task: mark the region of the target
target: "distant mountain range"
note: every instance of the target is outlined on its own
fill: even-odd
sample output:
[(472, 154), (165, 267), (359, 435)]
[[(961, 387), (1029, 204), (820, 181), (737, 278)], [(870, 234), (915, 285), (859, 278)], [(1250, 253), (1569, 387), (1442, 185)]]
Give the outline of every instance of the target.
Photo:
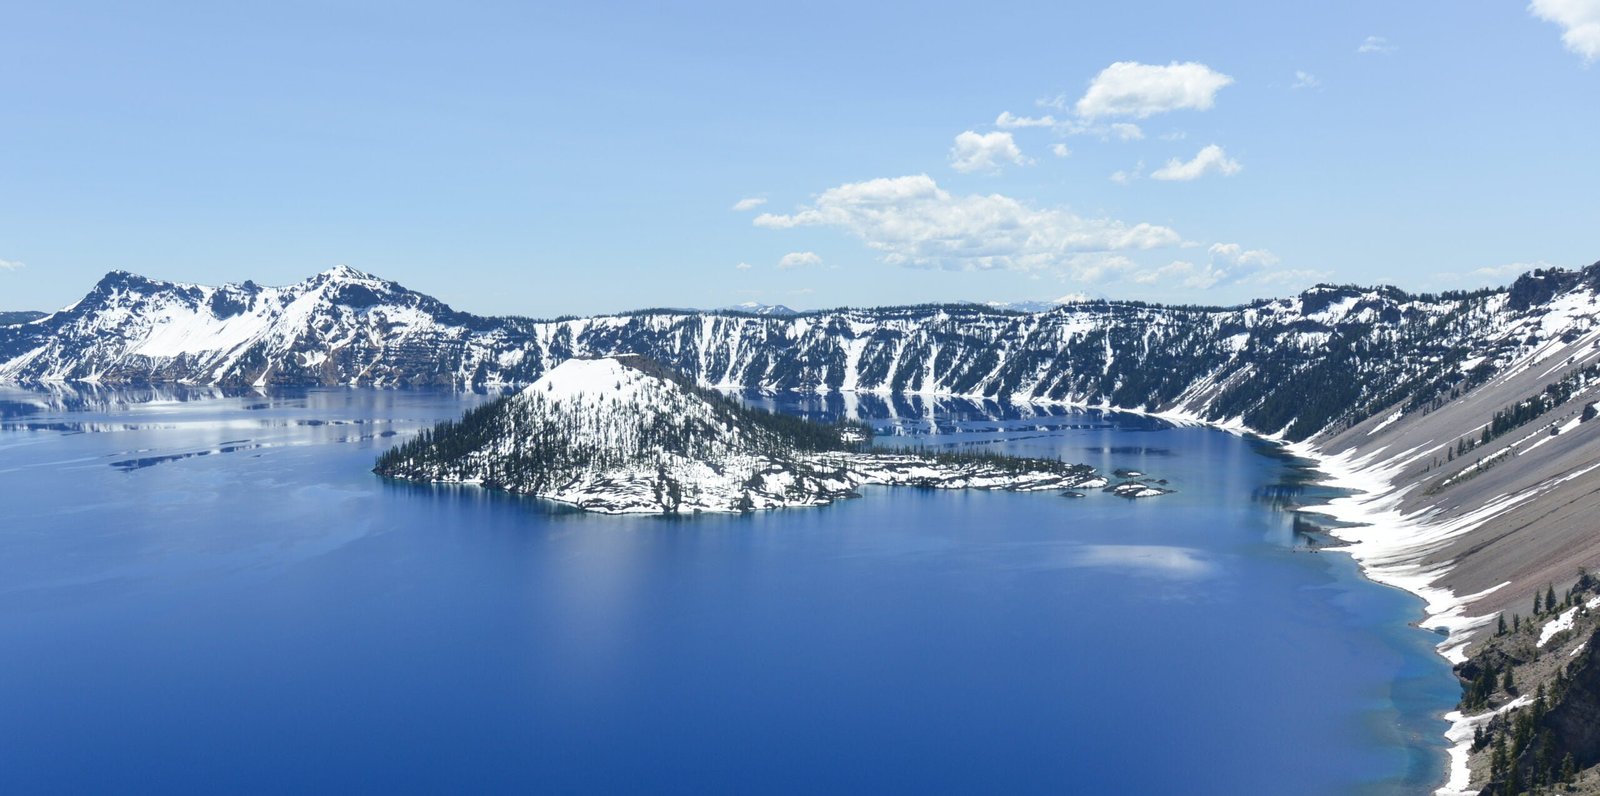
[(768, 304), (752, 301), (748, 301), (725, 308), (729, 311), (742, 312), (765, 316), (790, 316), (800, 314), (795, 310), (780, 304)]
[(46, 317), (47, 313), (35, 311), (0, 311), (0, 326), (30, 322), (41, 318)]
[(1050, 300), (1028, 300), (1008, 302), (996, 301), (979, 302), (981, 305), (993, 309), (1005, 310), (1028, 313), (1048, 312), (1064, 305), (1104, 299), (1084, 293), (1072, 293)]

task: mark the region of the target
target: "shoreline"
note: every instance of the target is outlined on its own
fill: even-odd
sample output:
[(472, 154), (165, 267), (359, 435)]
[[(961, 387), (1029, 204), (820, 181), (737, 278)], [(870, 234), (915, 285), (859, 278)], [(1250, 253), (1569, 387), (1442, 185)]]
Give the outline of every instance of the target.
[[(1452, 667), (1466, 660), (1467, 633), (1492, 621), (1491, 616), (1471, 617), (1464, 612), (1469, 603), (1508, 585), (1508, 581), (1473, 595), (1460, 595), (1436, 582), (1449, 573), (1449, 564), (1427, 565), (1422, 561), (1453, 537), (1477, 525), (1476, 517), (1435, 526), (1404, 517), (1395, 507), (1406, 492), (1395, 490), (1381, 472), (1381, 463), (1362, 466), (1363, 462), (1346, 455), (1328, 455), (1307, 442), (1280, 443), (1283, 450), (1311, 462), (1319, 476), (1318, 485), (1350, 491), (1321, 504), (1300, 507), (1300, 511), (1330, 517), (1339, 523), (1327, 532), (1344, 543), (1334, 550), (1351, 555), (1366, 579), (1413, 594), (1425, 602), (1419, 628), (1445, 631), (1445, 636), (1434, 648)], [(1480, 791), (1471, 788), (1468, 763), (1474, 730), (1493, 714), (1468, 715), (1455, 708), (1439, 716), (1450, 725), (1443, 736), (1447, 743), (1446, 780), (1432, 792), (1436, 796), (1473, 796)]]
[[(1493, 622), (1496, 615), (1468, 616), (1467, 606), (1511, 584), (1508, 580), (1472, 594), (1460, 594), (1438, 583), (1452, 571), (1451, 560), (1429, 564), (1425, 559), (1446, 547), (1453, 539), (1478, 528), (1505, 510), (1540, 497), (1550, 486), (1543, 484), (1506, 496), (1504, 500), (1444, 521), (1430, 521), (1426, 515), (1403, 515), (1396, 507), (1415, 485), (1396, 488), (1391, 477), (1400, 471), (1410, 451), (1379, 459), (1385, 448), (1361, 457), (1345, 454), (1324, 454), (1309, 442), (1281, 443), (1284, 449), (1313, 463), (1314, 469), (1326, 476), (1317, 483), (1351, 492), (1320, 505), (1304, 507), (1300, 510), (1339, 520), (1339, 526), (1328, 530), (1335, 537), (1348, 543), (1338, 549), (1351, 554), (1367, 579), (1412, 593), (1424, 601), (1424, 617), (1418, 627), (1444, 632), (1445, 638), (1435, 646), (1438, 653), (1453, 665), (1465, 662), (1468, 634)], [(1451, 725), (1444, 735), (1449, 745), (1448, 777), (1432, 796), (1476, 796), (1481, 790), (1471, 787), (1470, 759), (1475, 730), (1498, 714), (1522, 703), (1514, 703), (1471, 715), (1457, 708), (1442, 715)], [(1598, 463), (1555, 482), (1564, 481), (1600, 467)]]
[[(1411, 625), (1423, 630), (1444, 631), (1444, 637), (1433, 649), (1453, 667), (1466, 660), (1467, 633), (1492, 621), (1492, 616), (1470, 617), (1465, 612), (1467, 605), (1510, 584), (1509, 580), (1475, 594), (1461, 595), (1436, 583), (1450, 572), (1449, 563), (1428, 566), (1422, 561), (1455, 537), (1474, 528), (1499, 511), (1484, 511), (1438, 525), (1404, 517), (1396, 507), (1407, 491), (1395, 489), (1388, 477), (1399, 468), (1391, 463), (1405, 455), (1378, 459), (1379, 451), (1364, 458), (1325, 453), (1310, 441), (1287, 442), (1278, 434), (1264, 434), (1245, 425), (1240, 417), (1212, 422), (1191, 411), (1134, 409), (1076, 401), (1025, 399), (1007, 403), (1063, 406), (1159, 418), (1179, 426), (1198, 426), (1260, 439), (1311, 463), (1317, 485), (1350, 492), (1319, 504), (1300, 506), (1297, 510), (1334, 519), (1324, 531), (1341, 543), (1326, 549), (1351, 556), (1361, 576), (1376, 584), (1398, 589), (1423, 600), (1423, 616)], [(1446, 745), (1445, 781), (1431, 792), (1433, 796), (1476, 796), (1480, 791), (1471, 788), (1468, 761), (1474, 730), (1493, 714), (1465, 715), (1457, 708), (1437, 715), (1451, 725), (1443, 734)], [(960, 395), (931, 396), (971, 399)]]

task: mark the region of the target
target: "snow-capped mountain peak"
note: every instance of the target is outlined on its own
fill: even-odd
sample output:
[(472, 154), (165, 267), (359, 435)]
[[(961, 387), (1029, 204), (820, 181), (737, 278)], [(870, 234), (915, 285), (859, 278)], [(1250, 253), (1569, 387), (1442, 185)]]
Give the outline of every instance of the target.
[(725, 308), (729, 310), (765, 316), (790, 316), (800, 314), (796, 310), (780, 304), (770, 304), (754, 301), (747, 301)]

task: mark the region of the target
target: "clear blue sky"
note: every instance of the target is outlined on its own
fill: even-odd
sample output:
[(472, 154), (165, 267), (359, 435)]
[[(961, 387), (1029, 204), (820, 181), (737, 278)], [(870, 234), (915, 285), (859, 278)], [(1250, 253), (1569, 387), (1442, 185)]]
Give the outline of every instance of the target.
[[(348, 4), (2, 3), (0, 25), (0, 309), (53, 308), (74, 300), (111, 268), (182, 281), (290, 283), (340, 262), (397, 280), (472, 312), (550, 315), (657, 306), (720, 306), (750, 299), (808, 307), (973, 299), (1042, 299), (1070, 293), (1213, 303), (1292, 292), (1320, 279), (1434, 289), (1504, 281), (1519, 263), (1586, 264), (1600, 259), (1600, 65), (1600, 0), (1393, 1), (1326, 4), (1242, 3), (782, 4)], [(1003, 126), (1002, 111), (1039, 126)]]

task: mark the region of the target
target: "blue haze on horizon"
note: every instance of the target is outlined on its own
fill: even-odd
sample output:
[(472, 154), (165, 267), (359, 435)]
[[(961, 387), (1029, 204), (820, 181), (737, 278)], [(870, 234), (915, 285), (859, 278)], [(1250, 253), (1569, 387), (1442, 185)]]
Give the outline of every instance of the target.
[(1300, 5), (1256, 3), (970, 4), (645, 5), (288, 3), (256, 8), (180, 3), (4, 4), (0, 27), (0, 309), (51, 309), (73, 301), (112, 268), (180, 281), (290, 283), (340, 262), (393, 279), (474, 313), (552, 316), (666, 305), (712, 307), (752, 300), (808, 307), (1089, 295), (1215, 304), (1293, 292), (1317, 281), (1388, 283), (1419, 291), (1502, 283), (1534, 265), (1580, 266), (1600, 259), (1600, 67), (1600, 0), (1425, 2)]

